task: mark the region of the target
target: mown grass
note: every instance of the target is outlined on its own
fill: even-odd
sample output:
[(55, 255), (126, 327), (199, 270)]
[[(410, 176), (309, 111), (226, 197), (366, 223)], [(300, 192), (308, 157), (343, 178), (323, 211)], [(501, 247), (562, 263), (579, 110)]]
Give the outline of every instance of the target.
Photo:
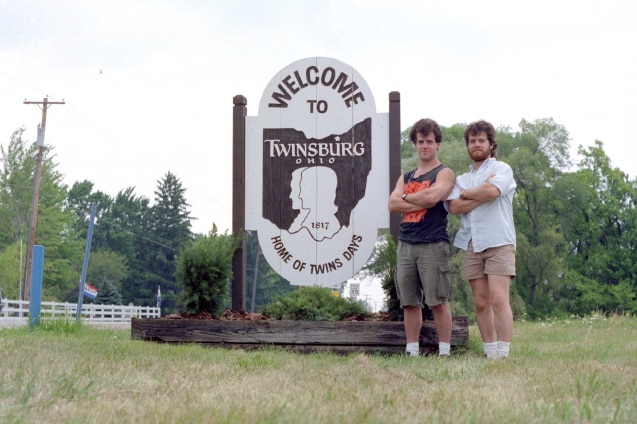
[(306, 355), (266, 348), (256, 351), (230, 350), (189, 345), (176, 346), (131, 340), (130, 331), (83, 327), (68, 329), (68, 324), (30, 330), (25, 328), (0, 330), (0, 423), (404, 423), (637, 423), (637, 318), (618, 316), (607, 318), (595, 316), (582, 319), (515, 323), (511, 355), (508, 360), (490, 361), (482, 358), (477, 332), (472, 326), (469, 346), (445, 360), (434, 357), (379, 356), (356, 354), (342, 356), (326, 353)]

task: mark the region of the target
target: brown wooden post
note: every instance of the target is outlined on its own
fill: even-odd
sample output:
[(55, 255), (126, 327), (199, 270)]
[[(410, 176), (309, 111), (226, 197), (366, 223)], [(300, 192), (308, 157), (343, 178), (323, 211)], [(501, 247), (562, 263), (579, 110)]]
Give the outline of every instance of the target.
[[(401, 173), (401, 156), (400, 152), (401, 136), (400, 93), (396, 91), (389, 92), (389, 183), (390, 191), (389, 195), (394, 188), (397, 180)], [(400, 226), (400, 215), (395, 213), (390, 213), (390, 232), (395, 243), (397, 243)]]
[(246, 307), (246, 261), (245, 254), (246, 248), (245, 233), (245, 150), (246, 134), (245, 127), (246, 123), (247, 101), (246, 97), (238, 95), (233, 98), (233, 189), (233, 215), (232, 232), (235, 237), (240, 237), (241, 242), (240, 247), (234, 254), (232, 264), (233, 273), (232, 290), (232, 310), (237, 311), (245, 311)]

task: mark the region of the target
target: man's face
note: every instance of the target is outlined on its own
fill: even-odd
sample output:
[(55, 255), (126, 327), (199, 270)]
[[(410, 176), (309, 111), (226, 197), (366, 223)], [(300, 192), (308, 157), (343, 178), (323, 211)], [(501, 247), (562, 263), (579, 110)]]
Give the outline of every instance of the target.
[(436, 156), (438, 148), (438, 144), (435, 139), (435, 135), (433, 132), (429, 132), (426, 136), (419, 132), (416, 136), (415, 144), (415, 148), (420, 160), (424, 160), (426, 161), (434, 159)]
[(489, 142), (487, 135), (485, 131), (482, 131), (477, 134), (470, 134), (468, 138), (467, 146), (467, 150), (471, 159), (475, 162), (481, 162), (491, 157), (491, 149), (492, 147)]

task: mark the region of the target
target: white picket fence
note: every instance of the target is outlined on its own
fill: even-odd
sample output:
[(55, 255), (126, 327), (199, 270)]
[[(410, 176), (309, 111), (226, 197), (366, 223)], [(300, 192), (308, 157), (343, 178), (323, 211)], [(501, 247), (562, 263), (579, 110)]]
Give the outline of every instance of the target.
[[(160, 318), (160, 310), (158, 307), (90, 304), (86, 303), (82, 305), (81, 314), (81, 320), (91, 323), (103, 323), (130, 322), (132, 317), (139, 318)], [(29, 312), (29, 301), (1, 299), (0, 322), (22, 322), (27, 323)], [(41, 303), (40, 318), (51, 318), (60, 317), (75, 320), (77, 312), (77, 304), (73, 303), (48, 302), (44, 301)]]

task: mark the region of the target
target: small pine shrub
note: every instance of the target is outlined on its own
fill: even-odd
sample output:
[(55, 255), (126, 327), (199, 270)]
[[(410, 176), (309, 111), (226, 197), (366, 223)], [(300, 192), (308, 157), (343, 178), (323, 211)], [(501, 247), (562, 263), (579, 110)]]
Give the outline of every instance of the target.
[(122, 305), (122, 297), (115, 285), (108, 280), (109, 279), (104, 279), (98, 288), (98, 292), (97, 297), (91, 302), (95, 304), (110, 305)]
[(270, 304), (265, 309), (266, 314), (271, 318), (279, 320), (333, 321), (338, 321), (351, 316), (359, 314), (365, 317), (371, 316), (361, 305), (348, 299), (333, 296), (328, 288), (318, 287), (302, 287), (284, 296), (278, 297)]
[(230, 288), (230, 279), (232, 275), (232, 258), (238, 246), (237, 238), (227, 234), (218, 234), (215, 225), (212, 230), (208, 235), (200, 237), (182, 251), (178, 258), (176, 274), (177, 280), (184, 288), (182, 300), (188, 313), (207, 312), (217, 317), (224, 310), (229, 298)]

